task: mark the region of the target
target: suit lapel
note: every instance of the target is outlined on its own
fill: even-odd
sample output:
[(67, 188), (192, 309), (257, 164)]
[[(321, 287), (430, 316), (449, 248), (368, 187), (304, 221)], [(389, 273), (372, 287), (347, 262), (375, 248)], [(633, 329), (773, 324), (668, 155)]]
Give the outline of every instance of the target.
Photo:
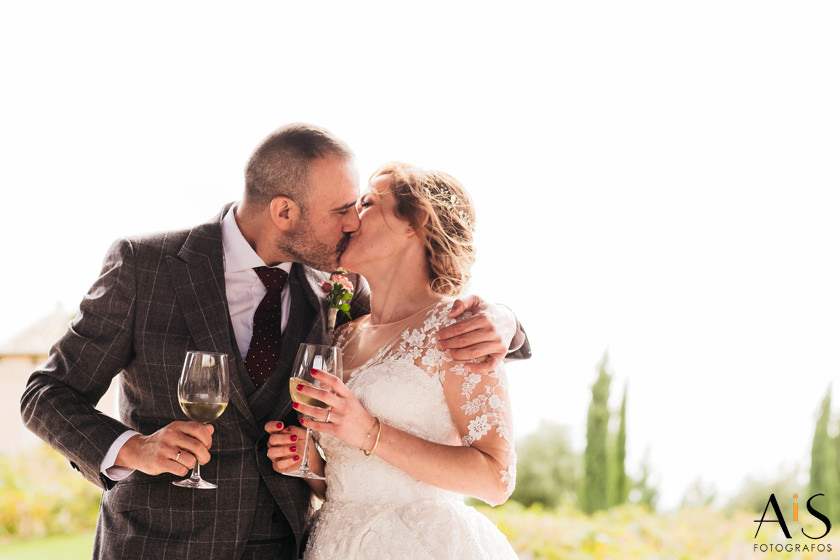
[(230, 364), (232, 369), (230, 373), (231, 403), (249, 422), (257, 425), (248, 404), (240, 370), (244, 365), (241, 359), (236, 359), (238, 352), (234, 347), (226, 296), (224, 274), (224, 258), (220, 223), (227, 207), (217, 220), (193, 229), (177, 255), (168, 257), (168, 264), (177, 300), (190, 334), (198, 349), (226, 353), (231, 356)]

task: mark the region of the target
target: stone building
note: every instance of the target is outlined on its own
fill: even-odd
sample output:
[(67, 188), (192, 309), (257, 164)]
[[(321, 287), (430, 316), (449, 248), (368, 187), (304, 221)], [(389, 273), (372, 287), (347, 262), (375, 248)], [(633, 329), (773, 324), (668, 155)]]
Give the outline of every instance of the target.
[[(33, 370), (46, 360), (50, 348), (64, 333), (73, 315), (57, 307), (54, 312), (40, 320), (16, 336), (0, 345), (0, 455), (15, 455), (37, 444), (40, 440), (23, 426), (20, 416), (20, 400), (27, 381)], [(111, 388), (103, 397), (98, 406), (101, 411), (116, 416), (116, 384), (112, 384)]]

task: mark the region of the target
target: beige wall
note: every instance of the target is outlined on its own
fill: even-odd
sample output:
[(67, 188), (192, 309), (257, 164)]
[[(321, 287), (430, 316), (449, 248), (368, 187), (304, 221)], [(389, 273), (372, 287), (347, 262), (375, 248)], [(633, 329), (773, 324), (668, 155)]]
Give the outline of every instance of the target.
[[(0, 355), (0, 454), (9, 455), (15, 455), (33, 446), (40, 440), (23, 426), (20, 415), (20, 400), (29, 376), (35, 368), (46, 360), (46, 355)], [(101, 400), (98, 408), (105, 413), (118, 418), (116, 403), (116, 383), (112, 383), (111, 387)]]

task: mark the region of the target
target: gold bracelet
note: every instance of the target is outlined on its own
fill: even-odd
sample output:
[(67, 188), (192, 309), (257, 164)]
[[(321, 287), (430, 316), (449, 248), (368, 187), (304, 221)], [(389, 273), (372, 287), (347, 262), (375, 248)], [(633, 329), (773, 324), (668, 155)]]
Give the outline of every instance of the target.
[[(378, 429), (374, 444), (370, 451), (362, 450), (366, 456), (371, 456), (377, 448), (380, 438), (382, 429), (382, 425), (380, 420), (378, 417), (374, 417), (378, 426)], [(370, 436), (368, 433), (367, 437), (369, 438)]]

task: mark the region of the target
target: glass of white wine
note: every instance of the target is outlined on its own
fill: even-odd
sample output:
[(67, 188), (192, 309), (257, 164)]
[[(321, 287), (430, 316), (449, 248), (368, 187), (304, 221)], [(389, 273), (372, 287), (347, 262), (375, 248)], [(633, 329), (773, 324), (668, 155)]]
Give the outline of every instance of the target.
[[(178, 400), (183, 411), (191, 420), (205, 424), (218, 418), (224, 412), (229, 400), (229, 359), (227, 354), (201, 351), (189, 351), (186, 356), (182, 372), (178, 384)], [(203, 489), (214, 489), (218, 486), (201, 478), (198, 460), (196, 461), (190, 478), (173, 482), (175, 486)]]
[[(302, 394), (296, 390), (297, 385), (306, 385), (320, 388), (320, 383), (311, 376), (311, 369), (318, 369), (342, 379), (342, 355), (340, 347), (303, 343), (298, 350), (292, 370), (289, 384), (292, 401), (324, 409), (329, 408), (326, 404), (319, 400)], [(282, 473), (286, 475), (313, 479), (324, 480), (324, 478), (311, 470), (309, 464), (309, 448), (311, 439), (311, 430), (307, 428), (301, 465), (296, 471)]]

